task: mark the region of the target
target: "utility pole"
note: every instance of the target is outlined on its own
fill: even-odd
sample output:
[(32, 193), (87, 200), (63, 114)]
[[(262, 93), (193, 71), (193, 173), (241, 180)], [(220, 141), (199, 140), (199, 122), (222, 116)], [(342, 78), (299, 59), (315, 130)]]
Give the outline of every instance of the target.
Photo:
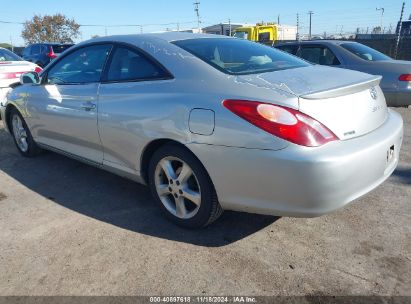
[(11, 51), (14, 52), (14, 48), (13, 39), (11, 35), (10, 37), (11, 47)]
[(200, 1), (198, 1), (194, 3), (195, 9), (194, 7), (194, 12), (195, 10), (197, 17), (198, 31), (200, 34), (201, 30), (200, 23), (201, 23), (200, 18), (200, 14), (199, 9)]
[(231, 19), (227, 20), (229, 21), (229, 36), (231, 37), (232, 36), (232, 32)]
[(384, 8), (376, 8), (376, 11), (381, 11), (381, 15), (380, 26), (380, 32), (382, 32), (383, 24), (383, 18), (385, 10)]
[(297, 12), (297, 27), (296, 40), (299, 41), (300, 40), (299, 37), (299, 15)]
[(398, 24), (396, 33), (397, 37), (396, 38), (396, 42), (394, 54), (394, 59), (397, 59), (398, 54), (398, 50), (401, 37), (402, 25), (402, 20), (405, 6), (405, 2), (403, 2), (402, 7), (401, 13), (400, 15), (400, 19)]
[(280, 25), (280, 15), (278, 15), (277, 22), (278, 25)]
[(314, 14), (313, 11), (309, 11), (308, 14), (310, 15), (309, 28), (309, 40), (311, 40), (312, 34), (312, 15)]

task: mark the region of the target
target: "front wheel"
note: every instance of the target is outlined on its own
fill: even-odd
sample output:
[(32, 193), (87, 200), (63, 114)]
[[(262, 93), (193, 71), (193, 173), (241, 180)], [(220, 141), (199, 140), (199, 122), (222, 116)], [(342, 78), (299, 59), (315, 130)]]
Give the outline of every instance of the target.
[(182, 147), (174, 145), (166, 145), (157, 150), (151, 159), (149, 167), (149, 185), (152, 193), (167, 217), (176, 224), (189, 228), (199, 228), (204, 227), (212, 223), (221, 215), (223, 211), (218, 201), (214, 187), (206, 171), (200, 162), (188, 151)]
[(10, 124), (13, 138), (15, 143), (18, 150), (23, 156), (27, 157), (31, 157), (37, 155), (41, 150), (34, 141), (28, 128), (28, 127), (20, 113), (15, 109), (13, 109), (10, 116)]

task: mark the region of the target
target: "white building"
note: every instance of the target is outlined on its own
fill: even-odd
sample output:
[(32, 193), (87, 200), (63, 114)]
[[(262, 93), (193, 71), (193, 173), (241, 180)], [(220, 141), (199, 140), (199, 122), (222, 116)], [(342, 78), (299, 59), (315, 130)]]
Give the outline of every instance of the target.
[(222, 23), (218, 24), (206, 27), (202, 29), (203, 34), (204, 33), (211, 34), (223, 35), (230, 36), (230, 31), (232, 36), (232, 33), (233, 35), (235, 29), (240, 27), (244, 26), (244, 24), (234, 23)]

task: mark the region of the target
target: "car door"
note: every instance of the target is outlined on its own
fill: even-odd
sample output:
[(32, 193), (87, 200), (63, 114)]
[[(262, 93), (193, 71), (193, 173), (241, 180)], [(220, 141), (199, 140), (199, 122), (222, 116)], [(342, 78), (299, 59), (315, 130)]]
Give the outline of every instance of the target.
[(341, 65), (341, 62), (331, 49), (326, 46), (322, 45), (317, 45), (311, 44), (309, 45), (301, 45), (300, 49), (297, 51), (296, 55), (312, 63), (317, 64), (329, 66), (337, 66)]
[(26, 47), (23, 51), (23, 52), (22, 56), (24, 60), (29, 61), (30, 61), (31, 47), (32, 46), (30, 46)]
[(112, 47), (110, 44), (97, 44), (77, 49), (58, 60), (49, 68), (45, 72), (41, 85), (33, 86), (28, 97), (29, 103), (27, 107), (30, 113), (29, 123), (34, 137), (40, 143), (97, 163), (102, 163), (103, 155), (97, 124), (98, 103), (97, 96), (101, 75)]
[(40, 54), (41, 46), (38, 44), (34, 44), (36, 45), (32, 45), (30, 49), (29, 61), (36, 63)]
[(154, 119), (155, 115), (161, 113), (161, 107), (166, 108), (171, 106), (167, 98), (172, 98), (172, 76), (165, 68), (152, 58), (133, 47), (118, 45), (113, 51), (99, 90), (99, 130), (104, 150), (104, 164), (131, 173), (139, 172), (139, 154), (145, 146), (147, 139), (150, 135), (145, 133), (145, 125), (161, 125), (161, 121)]

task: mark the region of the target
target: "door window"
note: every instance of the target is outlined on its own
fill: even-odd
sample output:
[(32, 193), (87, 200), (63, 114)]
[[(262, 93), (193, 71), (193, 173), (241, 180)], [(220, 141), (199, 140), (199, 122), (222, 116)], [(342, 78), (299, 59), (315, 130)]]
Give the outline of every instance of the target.
[(283, 45), (275, 47), (285, 52), (295, 55), (298, 49), (298, 45)]
[(340, 63), (338, 59), (332, 51), (328, 48), (324, 46), (302, 46), (298, 52), (297, 51), (297, 56), (298, 56), (306, 60), (316, 64), (325, 65), (339, 65)]
[(265, 43), (270, 42), (270, 33), (268, 32), (262, 32), (264, 33), (259, 33), (258, 38), (259, 36), (258, 40), (259, 39), (258, 41), (262, 43)]
[(137, 52), (125, 47), (117, 47), (114, 52), (109, 69), (107, 75), (107, 81), (129, 81), (140, 80), (163, 79), (169, 76), (159, 65), (153, 62), (147, 58), (143, 55)]
[(79, 49), (62, 58), (49, 70), (47, 78), (48, 78), (48, 83), (57, 84), (75, 84), (99, 82), (106, 61), (112, 46), (110, 45), (94, 45)]

